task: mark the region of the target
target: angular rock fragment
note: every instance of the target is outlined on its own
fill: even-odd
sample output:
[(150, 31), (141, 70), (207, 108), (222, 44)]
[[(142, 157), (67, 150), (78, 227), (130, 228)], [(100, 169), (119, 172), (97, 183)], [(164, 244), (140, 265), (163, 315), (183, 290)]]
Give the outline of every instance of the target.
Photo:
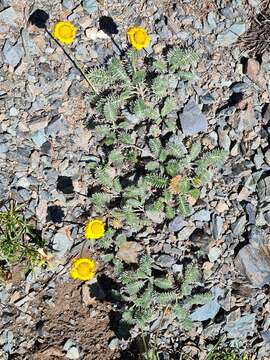
[(181, 125), (184, 135), (193, 135), (198, 133), (202, 131), (206, 131), (208, 126), (208, 123), (206, 118), (201, 111), (197, 103), (192, 99), (189, 101), (184, 108), (183, 112), (180, 116), (180, 119)]

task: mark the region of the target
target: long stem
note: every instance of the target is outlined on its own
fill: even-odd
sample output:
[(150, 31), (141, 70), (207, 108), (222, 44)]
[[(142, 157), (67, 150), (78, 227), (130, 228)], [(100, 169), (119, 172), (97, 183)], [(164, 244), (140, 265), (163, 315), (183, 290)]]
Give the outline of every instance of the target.
[(46, 26), (45, 30), (48, 35), (49, 35), (51, 39), (53, 39), (62, 50), (75, 67), (76, 67), (83, 77), (87, 82), (96, 94), (98, 94), (98, 91), (86, 75), (84, 71), (81, 67), (76, 61), (66, 50), (63, 46), (50, 32)]
[(145, 352), (147, 357), (147, 360), (152, 360), (150, 359), (149, 358), (148, 348), (146, 342), (146, 341), (143, 330), (141, 330), (141, 335), (144, 347)]

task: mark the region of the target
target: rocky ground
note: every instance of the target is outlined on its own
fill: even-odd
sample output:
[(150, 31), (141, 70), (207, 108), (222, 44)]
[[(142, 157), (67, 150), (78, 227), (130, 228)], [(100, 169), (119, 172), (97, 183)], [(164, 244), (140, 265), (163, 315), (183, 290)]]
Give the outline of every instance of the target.
[[(177, 325), (162, 329), (158, 342), (164, 349), (164, 359), (170, 359), (170, 352), (185, 351), (193, 358), (203, 359), (210, 345), (223, 334), (222, 343), (249, 354), (251, 359), (270, 359), (270, 315), (269, 292), (270, 270), (269, 226), (270, 220), (270, 171), (269, 126), (270, 117), (269, 96), (270, 56), (268, 50), (256, 52), (256, 37), (251, 37), (247, 43), (244, 38), (255, 25), (254, 18), (267, 4), (256, 0), (210, 1), (124, 0), (82, 0), (35, 0), (1, 0), (0, 5), (0, 38), (2, 51), (0, 55), (0, 191), (2, 200), (9, 194), (20, 204), (25, 204), (25, 217), (34, 219), (46, 242), (56, 253), (57, 260), (51, 269), (37, 269), (24, 279), (15, 271), (10, 281), (0, 285), (0, 359), (113, 359), (128, 358), (126, 350), (128, 340), (119, 340), (113, 332), (112, 305), (104, 295), (103, 300), (94, 300), (90, 293), (91, 286), (74, 284), (68, 277), (69, 260), (79, 253), (84, 222), (88, 217), (89, 200), (88, 195), (91, 178), (88, 164), (97, 157), (93, 136), (86, 126), (91, 114), (88, 98), (89, 88), (79, 72), (48, 35), (28, 22), (29, 15), (39, 7), (49, 13), (49, 29), (58, 20), (68, 19), (79, 28), (75, 42), (68, 49), (82, 67), (87, 68), (105, 63), (107, 57), (119, 52), (118, 48), (99, 28), (99, 18), (104, 15), (112, 17), (118, 26), (115, 42), (122, 48), (127, 47), (126, 29), (133, 24), (142, 24), (151, 34), (151, 45), (147, 50), (149, 54), (158, 55), (168, 46), (181, 45), (192, 46), (202, 54), (196, 70), (197, 78), (190, 87), (177, 89), (184, 102), (191, 95), (199, 105), (195, 119), (204, 114), (208, 124), (207, 129), (195, 136), (209, 149), (220, 147), (229, 151), (229, 157), (223, 169), (209, 189), (205, 189), (196, 211), (182, 227), (177, 218), (173, 220), (153, 251), (163, 267), (178, 271), (179, 259), (184, 253), (202, 259), (203, 280), (216, 297), (209, 305), (202, 307), (192, 316), (197, 325), (194, 331), (180, 337)], [(192, 131), (197, 132), (195, 120)]]

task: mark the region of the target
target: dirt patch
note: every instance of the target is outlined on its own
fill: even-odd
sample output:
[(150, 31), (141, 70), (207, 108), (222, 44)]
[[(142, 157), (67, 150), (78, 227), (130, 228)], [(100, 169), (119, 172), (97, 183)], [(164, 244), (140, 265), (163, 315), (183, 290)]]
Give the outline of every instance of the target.
[[(105, 360), (119, 359), (119, 352), (110, 350), (108, 344), (115, 335), (110, 328), (109, 314), (111, 310), (111, 305), (106, 302), (101, 302), (91, 298), (89, 294), (85, 295), (85, 288), (73, 282), (69, 282), (56, 285), (56, 292), (51, 298), (45, 293), (40, 295), (33, 308), (39, 309), (36, 315), (36, 323), (31, 336), (35, 336), (35, 342), (29, 352), (29, 356), (25, 356), (15, 355), (15, 359), (32, 360), (52, 360), (67, 359), (67, 353), (63, 348), (68, 339), (72, 340), (78, 350), (80, 355), (79, 359), (90, 360)], [(85, 304), (86, 299), (90, 305)], [(14, 333), (17, 329), (13, 329)]]

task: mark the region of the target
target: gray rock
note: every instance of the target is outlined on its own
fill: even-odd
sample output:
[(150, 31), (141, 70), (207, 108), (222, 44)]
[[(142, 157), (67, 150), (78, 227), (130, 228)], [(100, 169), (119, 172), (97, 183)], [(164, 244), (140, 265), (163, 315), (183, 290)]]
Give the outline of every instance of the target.
[(4, 143), (0, 143), (0, 156), (7, 153), (8, 151), (8, 143), (6, 142), (2, 142)]
[(65, 343), (63, 347), (64, 351), (67, 351), (72, 347), (76, 346), (76, 344), (73, 339), (68, 339)]
[(270, 251), (269, 246), (263, 246), (256, 248), (249, 244), (244, 247), (240, 250), (236, 259), (236, 263), (240, 269), (246, 276), (254, 287), (261, 288), (265, 285), (270, 283), (270, 254), (269, 256)]
[(0, 23), (4, 23), (4, 24), (12, 26), (16, 25), (15, 21), (16, 21), (18, 15), (12, 7), (9, 7), (0, 12)]
[(80, 356), (79, 351), (77, 347), (74, 346), (72, 347), (67, 351), (66, 356), (68, 359), (75, 360), (80, 358)]
[(255, 224), (255, 213), (253, 205), (250, 203), (249, 202), (246, 206), (246, 212), (248, 216), (248, 220), (249, 224)]
[(180, 230), (187, 225), (187, 222), (180, 216), (176, 216), (169, 224), (168, 228), (169, 232), (176, 232)]
[(220, 308), (220, 305), (218, 301), (219, 297), (223, 297), (224, 295), (224, 291), (217, 287), (214, 287), (211, 291), (213, 295), (213, 300), (212, 300), (208, 303), (198, 308), (191, 314), (190, 318), (194, 321), (203, 321), (214, 318), (218, 312)]
[(6, 301), (8, 297), (8, 294), (7, 289), (3, 287), (3, 289), (1, 286), (0, 291), (0, 299), (1, 303), (4, 303), (5, 299)]
[(191, 100), (185, 106), (182, 114), (180, 114), (180, 120), (182, 129), (184, 134), (187, 135), (193, 135), (198, 133), (202, 131), (206, 131), (208, 126), (208, 124), (207, 120), (201, 111), (199, 107), (193, 99), (189, 99)]
[(92, 14), (98, 10), (98, 6), (96, 0), (83, 0), (82, 4), (84, 9), (90, 14)]
[(246, 217), (247, 216), (242, 216), (233, 223), (231, 227), (234, 235), (237, 236), (241, 235), (244, 231), (245, 226), (247, 222)]
[(203, 321), (214, 318), (218, 312), (220, 308), (220, 306), (216, 299), (215, 299), (209, 303), (202, 306), (197, 309), (191, 314), (190, 318), (194, 321)]
[(12, 107), (11, 109), (10, 107), (9, 114), (10, 116), (14, 117), (18, 115), (19, 114), (18, 110), (14, 107)]
[(221, 15), (229, 19), (232, 19), (235, 15), (235, 14), (232, 8), (228, 6), (225, 7), (220, 10)]
[(228, 336), (234, 338), (245, 338), (249, 335), (252, 335), (254, 331), (255, 325), (255, 319), (256, 315), (254, 314), (247, 314), (249, 315), (245, 315), (238, 319), (232, 322), (227, 324), (224, 328), (224, 330), (228, 332)]
[(201, 100), (203, 104), (208, 104), (206, 105), (214, 103), (215, 99), (214, 98), (211, 94), (206, 94), (202, 96), (201, 99)]
[(156, 262), (159, 266), (169, 268), (174, 264), (175, 264), (176, 261), (175, 261), (174, 257), (173, 257), (169, 255), (163, 254), (161, 255), (160, 255), (156, 261)]
[(176, 273), (181, 273), (182, 275), (183, 269), (183, 265), (181, 264), (174, 264), (172, 267), (173, 272)]
[(49, 136), (53, 136), (53, 137), (61, 133), (64, 133), (67, 129), (67, 125), (63, 116), (59, 115), (57, 115), (50, 121), (45, 131), (45, 133)]
[(75, 82), (74, 80), (68, 90), (68, 95), (72, 97), (77, 96), (80, 92), (81, 94), (82, 90), (81, 87), (80, 82), (75, 80)]
[(210, 221), (210, 212), (207, 210), (203, 209), (197, 212), (192, 215), (191, 219), (195, 221), (203, 221), (207, 222)]
[(184, 241), (184, 240), (188, 239), (195, 229), (196, 228), (194, 224), (190, 224), (192, 225), (187, 226), (180, 230), (177, 236), (180, 241)]
[(16, 44), (12, 44), (8, 41), (6, 41), (3, 50), (3, 55), (4, 61), (5, 63), (14, 67), (16, 67), (20, 62), (24, 53), (24, 51), (22, 46), (18, 41)]
[(223, 227), (224, 221), (224, 219), (219, 216), (216, 216), (213, 220), (211, 226), (212, 232), (214, 239), (218, 240), (218, 238), (219, 240), (224, 231)]
[(157, 211), (147, 210), (146, 213), (145, 213), (148, 218), (155, 223), (159, 224), (163, 223), (163, 222), (165, 218), (165, 214), (163, 212), (159, 211)]
[(41, 147), (47, 140), (47, 138), (45, 134), (44, 129), (40, 129), (42, 130), (39, 130), (33, 133), (31, 137), (32, 141), (39, 147)]
[(257, 187), (258, 195), (261, 201), (269, 201), (270, 199), (270, 176), (267, 177), (262, 179), (258, 182)]
[(73, 243), (72, 241), (68, 236), (61, 232), (59, 232), (54, 236), (53, 240), (53, 244), (52, 245), (54, 250), (58, 252), (55, 254), (59, 257), (63, 257), (66, 252), (72, 248)]
[(216, 14), (213, 12), (209, 12), (207, 18), (208, 23), (211, 30), (215, 29), (217, 27), (216, 20)]
[(64, 8), (65, 7), (67, 9), (72, 10), (74, 7), (74, 1), (72, 0), (62, 0), (62, 4)]
[(216, 247), (212, 247), (209, 251), (208, 256), (210, 262), (214, 262), (219, 258), (222, 253), (222, 250), (220, 248)]
[(7, 353), (11, 354), (13, 349), (14, 343), (14, 337), (13, 332), (9, 330), (5, 330), (3, 335), (2, 335), (4, 338), (4, 343), (3, 350)]
[(243, 23), (235, 23), (228, 29), (223, 32), (217, 36), (217, 45), (226, 46), (228, 46), (236, 42), (239, 36), (243, 34), (246, 30), (246, 25)]
[(117, 349), (118, 349), (119, 345), (119, 339), (117, 338), (113, 338), (110, 342), (108, 346), (109, 346), (109, 348), (113, 351)]
[(234, 84), (231, 88), (231, 90), (235, 93), (240, 93), (245, 92), (248, 88), (249, 86), (250, 85), (244, 82), (238, 82)]

